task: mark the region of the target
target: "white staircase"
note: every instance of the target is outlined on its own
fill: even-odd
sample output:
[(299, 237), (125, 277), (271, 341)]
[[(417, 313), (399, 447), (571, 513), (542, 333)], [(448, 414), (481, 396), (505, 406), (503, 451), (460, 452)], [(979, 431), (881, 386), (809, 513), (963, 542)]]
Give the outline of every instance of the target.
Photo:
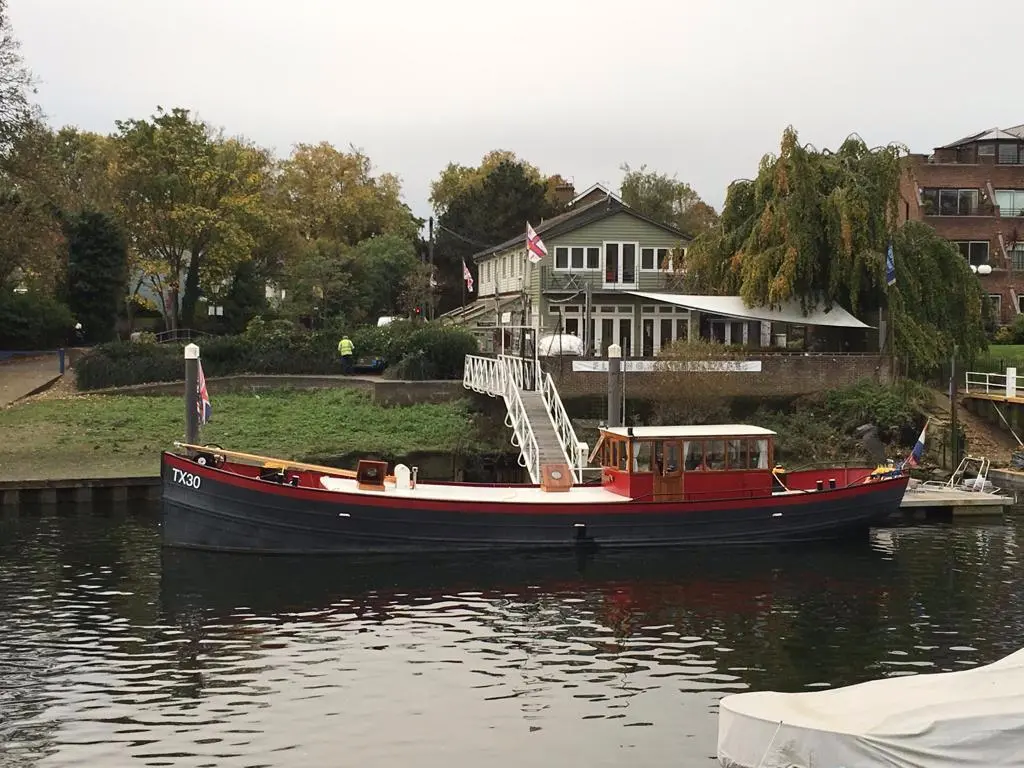
[(541, 470), (544, 465), (563, 464), (568, 466), (576, 483), (582, 483), (589, 447), (578, 440), (550, 374), (541, 372), (533, 360), (505, 355), (490, 357), (466, 355), (463, 386), (473, 391), (504, 399), (507, 411), (505, 423), (513, 432), (511, 443), (520, 449), (519, 464), (527, 469), (533, 483), (541, 483)]

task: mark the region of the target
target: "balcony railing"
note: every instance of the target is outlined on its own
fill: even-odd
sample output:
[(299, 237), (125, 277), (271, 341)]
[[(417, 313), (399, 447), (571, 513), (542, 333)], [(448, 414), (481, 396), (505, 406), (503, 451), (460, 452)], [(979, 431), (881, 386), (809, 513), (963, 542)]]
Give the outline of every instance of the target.
[(591, 292), (608, 292), (646, 290), (660, 292), (685, 292), (685, 277), (682, 273), (658, 271), (635, 271), (632, 275), (632, 281), (623, 280), (630, 275), (619, 275), (616, 281), (607, 281), (604, 272), (597, 270), (573, 272), (557, 271), (549, 267), (541, 267), (541, 291), (570, 292), (583, 291), (589, 283)]

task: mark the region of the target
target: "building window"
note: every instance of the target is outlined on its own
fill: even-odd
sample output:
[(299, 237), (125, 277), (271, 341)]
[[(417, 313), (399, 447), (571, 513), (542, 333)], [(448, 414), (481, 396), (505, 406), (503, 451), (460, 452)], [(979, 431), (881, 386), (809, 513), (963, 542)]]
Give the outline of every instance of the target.
[(1019, 243), (1014, 245), (1014, 246), (1010, 252), (1012, 268), (1016, 270), (1024, 270), (1024, 243)]
[(1017, 296), (1017, 309), (1018, 313), (1024, 314), (1024, 294)]
[(983, 265), (989, 263), (989, 241), (955, 241), (954, 243), (970, 265), (977, 266)]
[(641, 248), (641, 270), (648, 271), (657, 271), (664, 270), (671, 271), (672, 267), (672, 261), (669, 248)]
[(1019, 164), (1020, 160), (1019, 147), (1017, 143), (999, 142), (998, 149), (997, 160), (999, 164)]
[(991, 157), (995, 155), (995, 148), (994, 144), (990, 143), (982, 143), (978, 145), (977, 154), (981, 156)]
[(988, 297), (993, 317), (997, 323), (1001, 323), (1001, 302), (1002, 298), (1001, 294), (988, 294)]
[(638, 247), (636, 243), (630, 242), (605, 242), (604, 247), (604, 287), (632, 287), (636, 285)]
[(567, 271), (600, 270), (600, 247), (565, 246), (555, 246), (555, 270)]
[(1004, 217), (1018, 217), (1024, 215), (1024, 190), (1014, 190), (1000, 189), (995, 191), (996, 202), (1000, 209), (1000, 215)]
[(979, 193), (977, 189), (923, 189), (921, 196), (926, 215), (955, 216), (977, 215), (978, 207)]

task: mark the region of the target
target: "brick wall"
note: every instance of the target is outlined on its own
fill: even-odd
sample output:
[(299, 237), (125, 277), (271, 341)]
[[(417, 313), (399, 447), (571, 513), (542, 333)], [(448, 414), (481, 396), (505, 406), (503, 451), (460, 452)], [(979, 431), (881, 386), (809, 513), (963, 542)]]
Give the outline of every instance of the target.
[[(628, 396), (655, 399), (677, 397), (681, 387), (691, 385), (726, 396), (782, 397), (803, 395), (853, 384), (865, 378), (883, 382), (891, 382), (891, 365), (888, 356), (868, 355), (769, 355), (761, 358), (762, 368), (761, 372), (705, 372), (695, 373), (677, 372), (627, 373), (625, 379)], [(551, 374), (562, 398), (607, 393), (607, 372), (572, 372), (571, 360), (567, 359), (562, 365), (549, 363), (545, 367)]]
[[(932, 226), (939, 235), (952, 241), (981, 240), (989, 242), (989, 262), (993, 269), (990, 275), (979, 275), (979, 280), (986, 293), (1000, 296), (1000, 309), (998, 321), (1002, 324), (1012, 323), (1018, 313), (1013, 297), (1024, 295), (1024, 271), (1013, 270), (1000, 243), (1000, 234), (1008, 250), (1015, 242), (1024, 241), (1024, 219), (1018, 217), (984, 216), (926, 216), (918, 203), (917, 192), (918, 188), (955, 188), (984, 190), (986, 195), (990, 182), (993, 189), (1004, 188), (1024, 189), (1024, 165), (1000, 165), (988, 158), (982, 158), (980, 163), (928, 163), (926, 155), (911, 155), (908, 172), (901, 181), (900, 191), (902, 200), (900, 220), (921, 220)], [(982, 207), (989, 204), (982, 200)]]

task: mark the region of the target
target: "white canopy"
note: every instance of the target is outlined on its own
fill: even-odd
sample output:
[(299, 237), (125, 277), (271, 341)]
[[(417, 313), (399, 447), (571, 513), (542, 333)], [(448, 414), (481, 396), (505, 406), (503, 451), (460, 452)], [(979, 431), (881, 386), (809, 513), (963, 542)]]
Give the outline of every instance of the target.
[(799, 303), (795, 301), (788, 302), (779, 309), (764, 307), (747, 307), (741, 296), (713, 296), (664, 293), (630, 292), (634, 295), (645, 299), (667, 303), (702, 312), (747, 320), (756, 320), (810, 325), (868, 329), (873, 327), (862, 322), (841, 307), (835, 305), (828, 311), (818, 308), (805, 315)]
[(554, 334), (542, 336), (538, 342), (538, 355), (543, 356), (572, 355), (583, 355), (584, 351), (583, 341), (578, 337), (572, 334)]
[(857, 766), (863, 768), (1005, 768), (1024, 765), (1024, 649), (994, 663), (961, 671), (885, 678), (839, 689), (796, 693), (755, 692), (726, 696), (719, 703), (718, 760), (726, 768), (806, 768), (822, 766)]

